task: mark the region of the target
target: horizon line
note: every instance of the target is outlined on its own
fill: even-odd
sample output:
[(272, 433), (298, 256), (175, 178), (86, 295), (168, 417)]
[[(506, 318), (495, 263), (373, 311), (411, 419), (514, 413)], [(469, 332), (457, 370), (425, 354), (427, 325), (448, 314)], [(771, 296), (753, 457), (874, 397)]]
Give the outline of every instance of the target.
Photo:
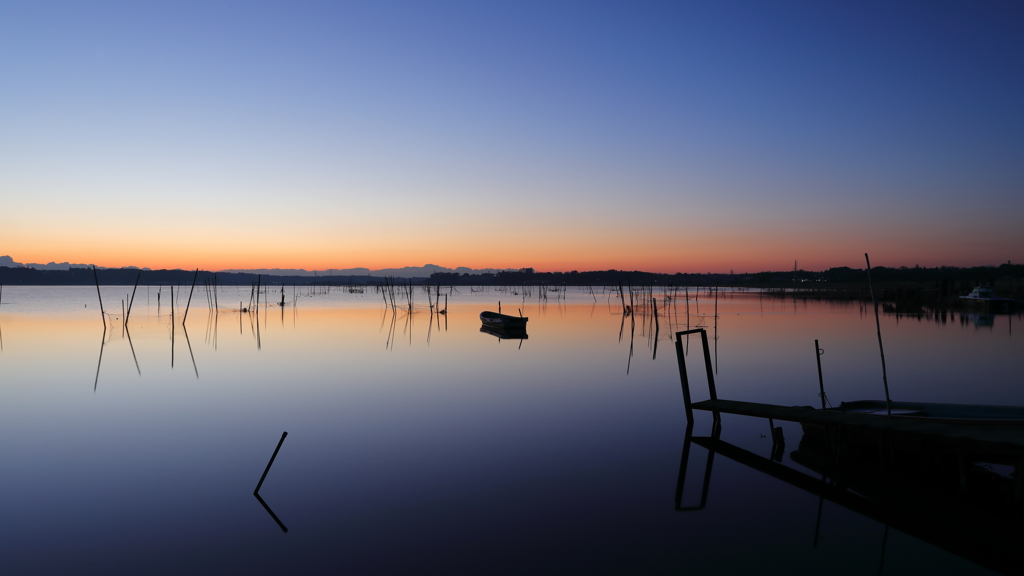
[[(629, 272), (665, 275), (745, 275), (766, 273), (823, 272), (839, 268), (846, 268), (860, 270), (865, 268), (854, 268), (847, 266), (832, 266), (818, 270), (810, 270), (798, 267), (791, 269), (766, 269), (754, 271), (722, 271), (688, 272), (684, 271), (666, 272), (635, 269), (613, 268), (582, 270), (538, 270), (534, 267), (506, 268), (489, 267), (483, 268), (473, 268), (461, 266), (453, 268), (432, 264), (372, 269), (364, 267), (332, 268), (307, 270), (303, 268), (225, 268), (221, 269), (185, 268), (155, 268), (130, 265), (126, 266), (103, 266), (95, 264), (73, 263), (64, 262), (58, 263), (52, 261), (48, 264), (29, 263), (24, 264), (13, 262), (14, 267), (0, 261), (0, 267), (17, 268), (28, 268), (44, 271), (66, 271), (70, 269), (131, 270), (152, 272), (167, 271), (198, 271), (210, 273), (241, 274), (261, 274), (271, 276), (287, 276), (318, 275), (322, 273), (326, 276), (389, 276), (380, 272), (405, 270), (410, 272), (419, 269), (426, 274), (422, 276), (410, 276), (425, 278), (436, 272), (476, 275), (526, 271), (539, 274), (558, 274), (614, 272)], [(940, 265), (936, 266), (892, 266), (876, 265), (871, 268), (934, 270), (947, 269), (997, 268), (1007, 265), (1013, 266), (1011, 260), (1004, 263), (967, 266)], [(48, 269), (44, 267), (65, 265), (69, 267)], [(337, 273), (340, 272), (354, 272), (363, 270), (367, 273)], [(427, 268), (441, 269), (427, 272)]]

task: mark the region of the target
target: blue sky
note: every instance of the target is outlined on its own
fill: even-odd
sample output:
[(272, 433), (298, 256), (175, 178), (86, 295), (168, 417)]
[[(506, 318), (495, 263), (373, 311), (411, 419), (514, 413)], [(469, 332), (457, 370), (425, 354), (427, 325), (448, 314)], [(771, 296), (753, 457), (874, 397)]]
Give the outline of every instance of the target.
[(858, 264), (865, 250), (885, 265), (989, 264), (1024, 258), (1024, 113), (1024, 5), (1017, 3), (425, 3), (7, 3), (0, 6), (0, 122), (0, 250), (20, 261), (93, 261), (105, 265), (240, 267), (380, 267), (424, 264), (483, 267), (535, 266), (541, 269), (641, 268), (671, 271), (788, 268), (796, 258), (809, 269)]

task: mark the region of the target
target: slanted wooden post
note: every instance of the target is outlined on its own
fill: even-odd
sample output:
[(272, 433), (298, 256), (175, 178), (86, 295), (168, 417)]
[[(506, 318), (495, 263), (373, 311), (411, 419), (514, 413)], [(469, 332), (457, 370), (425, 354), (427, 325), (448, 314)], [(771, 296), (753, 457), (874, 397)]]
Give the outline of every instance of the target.
[(675, 346), (676, 352), (685, 410), (687, 421), (692, 424), (693, 420), (692, 404), (687, 373), (685, 363), (682, 341), (683, 332), (676, 332)]
[[(717, 400), (717, 395), (714, 378), (714, 374), (706, 330), (700, 329), (701, 335), (709, 392), (711, 400)], [(714, 409), (713, 417), (716, 424), (720, 423), (720, 412)]]
[(190, 303), (196, 280), (198, 273), (198, 267), (195, 272), (193, 281), (186, 307), (186, 309), (183, 315), (183, 325), (185, 321), (186, 321)]
[(706, 330), (702, 329), (700, 330), (705, 361), (710, 398), (713, 400), (717, 400), (717, 396), (714, 379), (712, 364), (708, 342)]
[(98, 274), (94, 265), (93, 269), (94, 273), (94, 277), (99, 301), (101, 309), (101, 316), (103, 320), (104, 328), (106, 328), (105, 313), (102, 302), (102, 298), (100, 292), (100, 288), (98, 280)]
[(822, 410), (826, 408), (825, 392), (823, 386), (823, 381), (820, 357), (823, 352), (819, 346), (818, 340), (815, 338), (815, 344), (817, 367), (819, 379), (819, 385)]
[(887, 415), (891, 418), (891, 404), (887, 380), (884, 352), (880, 330), (880, 325), (878, 308), (878, 304), (874, 294), (870, 271), (871, 267), (869, 258), (867, 253), (865, 253), (869, 286), (869, 290), (871, 294), (876, 322), (876, 329), (880, 352), (883, 376), (883, 382), (886, 399)]
[(139, 280), (141, 276), (141, 271), (137, 276), (137, 277), (130, 300), (128, 306), (127, 311), (125, 314), (125, 318), (124, 322), (126, 326), (129, 318), (132, 307), (132, 304), (134, 300), (134, 296), (136, 292)]
[(274, 451), (270, 460), (253, 493), (254, 495), (258, 495), (258, 493), (279, 451), (281, 446), (287, 435), (286, 430), (282, 435), (277, 446)]

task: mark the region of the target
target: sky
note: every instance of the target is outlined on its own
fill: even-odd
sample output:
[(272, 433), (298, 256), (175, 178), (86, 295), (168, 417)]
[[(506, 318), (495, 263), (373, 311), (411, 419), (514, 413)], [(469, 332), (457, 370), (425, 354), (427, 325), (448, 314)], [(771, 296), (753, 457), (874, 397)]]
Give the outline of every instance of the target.
[(384, 268), (428, 264), (555, 271), (618, 269), (669, 272), (744, 271), (862, 267), (865, 251), (877, 266), (972, 266), (1024, 261), (1024, 4), (1017, 2), (277, 2), (6, 2), (0, 3), (0, 252), (22, 262), (64, 261), (157, 268)]

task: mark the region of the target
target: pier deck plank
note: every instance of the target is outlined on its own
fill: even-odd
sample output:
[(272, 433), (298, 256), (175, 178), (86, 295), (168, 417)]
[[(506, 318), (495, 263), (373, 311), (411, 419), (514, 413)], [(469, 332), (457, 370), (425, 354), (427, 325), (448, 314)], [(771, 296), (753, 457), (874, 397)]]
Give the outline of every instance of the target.
[(906, 418), (891, 418), (880, 415), (858, 414), (816, 409), (809, 406), (786, 406), (718, 399), (692, 403), (692, 409), (757, 417), (783, 421), (831, 426), (848, 426), (924, 436), (939, 437), (966, 442), (977, 442), (1019, 449), (1024, 447), (1024, 428), (1019, 427), (977, 424), (957, 424), (923, 421)]

